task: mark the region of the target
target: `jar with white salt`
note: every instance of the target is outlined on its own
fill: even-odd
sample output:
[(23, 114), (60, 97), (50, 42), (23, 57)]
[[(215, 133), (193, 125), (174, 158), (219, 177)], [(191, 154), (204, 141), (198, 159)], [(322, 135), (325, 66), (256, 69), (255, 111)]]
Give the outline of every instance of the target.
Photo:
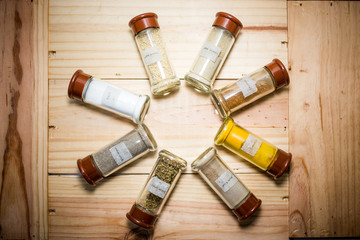
[(81, 70), (77, 70), (73, 75), (68, 86), (68, 95), (69, 97), (110, 111), (120, 115), (137, 123), (141, 123), (144, 119), (148, 111), (150, 103), (150, 97), (147, 95), (138, 95), (108, 83), (90, 75), (85, 73)]
[(102, 148), (96, 152), (89, 155), (84, 158), (77, 161), (78, 168), (86, 181), (90, 184), (93, 185), (120, 169), (131, 163), (148, 153), (157, 149), (157, 144), (151, 132), (144, 124), (140, 124), (137, 128), (131, 131), (122, 137)]
[(191, 165), (192, 170), (199, 173), (199, 174), (232, 211), (237, 217), (239, 221), (246, 219), (254, 213), (261, 205), (261, 200), (255, 197), (247, 188), (235, 174), (218, 155), (215, 148), (210, 147), (197, 158)]
[(150, 81), (151, 91), (153, 95), (162, 96), (166, 95), (178, 89), (180, 85), (180, 80), (176, 75), (168, 56), (157, 19), (159, 17), (154, 13), (145, 13), (137, 16), (130, 20), (129, 25), (133, 32), (137, 46)]
[(251, 73), (235, 82), (220, 89), (214, 89), (211, 93), (211, 99), (217, 111), (222, 118), (226, 118), (232, 113), (281, 88), (289, 85), (290, 80), (289, 75), (283, 63), (278, 59), (273, 59), (273, 61), (265, 66)]
[(219, 73), (222, 66), (235, 41), (236, 38), (243, 27), (241, 22), (236, 17), (224, 12), (218, 12), (212, 28), (207, 38), (193, 64), (189, 72), (185, 76), (185, 80), (199, 92), (210, 92), (215, 79)]

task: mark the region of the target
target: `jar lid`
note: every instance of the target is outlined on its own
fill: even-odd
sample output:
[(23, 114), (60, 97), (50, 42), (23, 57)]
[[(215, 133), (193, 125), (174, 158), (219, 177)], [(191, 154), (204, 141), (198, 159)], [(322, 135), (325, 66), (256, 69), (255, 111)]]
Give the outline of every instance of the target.
[(216, 14), (216, 18), (213, 24), (213, 26), (219, 26), (224, 28), (231, 32), (236, 38), (243, 27), (242, 23), (235, 17), (230, 14), (223, 12), (219, 12)]
[(81, 173), (85, 179), (89, 184), (94, 185), (98, 182), (103, 179), (103, 177), (99, 172), (94, 165), (90, 155), (88, 155), (88, 156), (82, 159), (78, 159), (77, 164), (79, 169)]
[(134, 223), (144, 228), (154, 228), (154, 225), (158, 217), (150, 214), (143, 211), (134, 204), (133, 205), (131, 209), (126, 215), (127, 218)]
[(249, 197), (237, 208), (231, 211), (238, 217), (238, 221), (244, 220), (245, 219), (252, 215), (260, 206), (262, 202), (260, 199), (256, 198), (256, 197), (254, 194), (250, 193)]
[(159, 28), (159, 25), (157, 19), (158, 18), (157, 14), (150, 12), (149, 13), (145, 13), (138, 15), (130, 20), (129, 22), (129, 26), (132, 30), (135, 36), (138, 32), (139, 32), (147, 28), (155, 27)]
[(89, 75), (85, 73), (81, 70), (79, 68), (73, 75), (70, 81), (68, 88), (68, 96), (73, 99), (76, 99), (82, 101), (82, 94), (87, 81), (91, 78), (91, 75)]
[(271, 165), (268, 169), (267, 172), (273, 176), (274, 178), (275, 179), (280, 178), (288, 168), (292, 158), (292, 154), (279, 149), (278, 152), (277, 156)]
[(288, 71), (287, 71), (285, 66), (284, 65), (280, 60), (275, 58), (276, 59), (273, 59), (271, 63), (267, 64), (265, 67), (269, 69), (271, 72), (274, 78), (276, 86), (276, 89), (289, 85), (290, 81)]

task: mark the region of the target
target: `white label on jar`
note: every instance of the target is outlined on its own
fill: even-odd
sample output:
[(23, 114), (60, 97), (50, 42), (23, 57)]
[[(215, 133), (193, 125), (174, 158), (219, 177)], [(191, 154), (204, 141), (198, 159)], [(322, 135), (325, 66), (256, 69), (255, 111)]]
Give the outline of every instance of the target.
[(154, 63), (162, 60), (162, 57), (160, 52), (159, 47), (155, 46), (153, 47), (148, 48), (143, 51), (142, 52), (143, 57), (144, 61), (147, 66), (152, 64)]
[(120, 143), (110, 148), (109, 150), (112, 156), (118, 165), (120, 165), (127, 161), (133, 157), (132, 155), (126, 146), (125, 143), (121, 142)]
[(157, 177), (153, 177), (148, 187), (148, 191), (157, 196), (161, 198), (164, 198), (170, 186), (170, 184), (165, 182), (161, 180)]
[(244, 98), (248, 97), (249, 96), (258, 91), (257, 87), (256, 86), (256, 82), (250, 77), (248, 76), (238, 81), (237, 84), (243, 94)]
[(116, 110), (116, 107), (118, 99), (121, 93), (121, 90), (118, 88), (113, 87), (111, 86), (107, 86), (103, 94), (101, 102), (101, 105), (103, 105), (112, 109)]
[(211, 60), (212, 62), (216, 62), (217, 59), (221, 51), (221, 48), (218, 47), (211, 43), (207, 42), (206, 42), (203, 47), (201, 51), (200, 52), (200, 56), (204, 57)]
[(231, 189), (234, 185), (234, 184), (238, 182), (238, 179), (228, 170), (227, 170), (217, 179), (215, 181), (218, 185), (223, 191), (224, 192), (226, 192)]
[(250, 134), (246, 140), (243, 144), (241, 148), (241, 150), (252, 156), (255, 156), (259, 149), (262, 143), (263, 142), (259, 139)]

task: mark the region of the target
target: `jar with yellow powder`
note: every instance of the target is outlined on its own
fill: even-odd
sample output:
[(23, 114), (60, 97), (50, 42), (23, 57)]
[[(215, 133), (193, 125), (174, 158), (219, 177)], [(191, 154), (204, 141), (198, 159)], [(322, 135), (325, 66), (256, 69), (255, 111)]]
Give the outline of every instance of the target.
[(150, 81), (152, 95), (162, 96), (166, 95), (180, 87), (180, 81), (177, 77), (168, 57), (164, 42), (161, 36), (160, 28), (157, 20), (158, 16), (154, 13), (145, 13), (137, 16), (130, 20), (129, 25), (134, 33), (136, 42), (143, 62)]
[(268, 142), (245, 129), (235, 123), (232, 118), (227, 117), (218, 131), (214, 140), (216, 145), (221, 145), (250, 162), (271, 175), (276, 179), (282, 176), (287, 169), (290, 163), (292, 157), (291, 153), (288, 153), (280, 149)]

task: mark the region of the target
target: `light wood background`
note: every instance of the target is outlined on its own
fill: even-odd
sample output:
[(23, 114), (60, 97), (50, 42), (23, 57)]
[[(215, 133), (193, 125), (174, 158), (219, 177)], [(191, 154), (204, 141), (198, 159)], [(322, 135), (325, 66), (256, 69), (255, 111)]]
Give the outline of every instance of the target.
[[(359, 2), (328, 2), (244, 1), (172, 1), (170, 6), (168, 1), (131, 1), (39, 0), (34, 2), (22, 1), (0, 1), (0, 10), (2, 38), (1, 78), (0, 139), (1, 168), (2, 172), (0, 210), (1, 238), (6, 239), (179, 239), (237, 239), (241, 238), (268, 239), (285, 239), (289, 237), (320, 236), (359, 236), (359, 174), (360, 170), (355, 158), (359, 152), (359, 97), (355, 94), (359, 83)], [(143, 231), (124, 217), (137, 196), (156, 158), (156, 153), (148, 155), (106, 179), (96, 187), (89, 186), (78, 173), (76, 161), (121, 136), (135, 127), (132, 123), (107, 112), (67, 99), (67, 86), (72, 73), (79, 68), (123, 88), (139, 93), (150, 94), (148, 80), (127, 21), (134, 16), (147, 11), (156, 11), (171, 60), (179, 77), (183, 79), (208, 32), (217, 11), (225, 11), (239, 17), (244, 26), (219, 76), (216, 87), (221, 87), (266, 64), (276, 57), (289, 64), (292, 85), (234, 114), (235, 121), (285, 150), (289, 147), (294, 156), (289, 179), (287, 174), (277, 181), (228, 151), (218, 147), (220, 155), (256, 195), (264, 201), (261, 210), (247, 221), (239, 225), (235, 217), (203, 181), (189, 169), (191, 162), (208, 147), (213, 145), (213, 138), (222, 121), (216, 114), (208, 96), (196, 92), (182, 81), (180, 91), (163, 98), (152, 98), (149, 113), (145, 121), (157, 140), (160, 149), (166, 149), (186, 159), (189, 165), (163, 211), (154, 231)], [(10, 104), (18, 98), (18, 104)]]

